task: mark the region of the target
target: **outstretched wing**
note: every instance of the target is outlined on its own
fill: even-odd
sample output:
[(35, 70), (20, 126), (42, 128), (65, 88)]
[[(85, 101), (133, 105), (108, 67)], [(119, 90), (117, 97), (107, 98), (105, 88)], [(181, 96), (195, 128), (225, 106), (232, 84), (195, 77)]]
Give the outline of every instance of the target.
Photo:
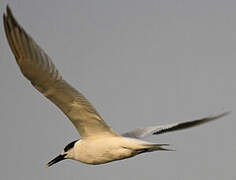
[(201, 119), (190, 121), (176, 123), (164, 125), (155, 126), (144, 128), (138, 128), (132, 131), (122, 134), (122, 136), (136, 138), (143, 138), (150, 135), (156, 135), (168, 132), (180, 130), (193, 127), (218, 119), (229, 114), (231, 112), (224, 112), (224, 113), (214, 116), (206, 117)]
[(71, 121), (74, 125), (81, 136), (85, 137), (102, 134), (103, 135), (116, 135), (116, 133), (107, 125), (94, 108), (83, 95), (67, 83), (62, 77), (50, 58), (37, 44), (25, 31), (18, 23), (15, 19), (9, 7), (7, 7), (7, 13), (3, 15), (4, 25), (5, 31), (10, 47), (23, 74), (32, 84), (32, 85), (46, 97), (61, 109)]

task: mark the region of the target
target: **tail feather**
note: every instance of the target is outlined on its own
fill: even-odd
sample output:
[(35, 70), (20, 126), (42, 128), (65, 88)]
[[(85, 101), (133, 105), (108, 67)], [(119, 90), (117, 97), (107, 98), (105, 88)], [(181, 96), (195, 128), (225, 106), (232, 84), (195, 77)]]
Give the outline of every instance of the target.
[(168, 149), (163, 147), (159, 147), (158, 151), (159, 150), (166, 151), (177, 151), (173, 149)]
[(164, 146), (169, 146), (169, 144), (147, 144), (145, 145), (146, 147), (140, 150), (142, 151), (140, 151), (141, 153), (145, 152), (160, 151), (175, 151), (175, 150), (163, 147)]

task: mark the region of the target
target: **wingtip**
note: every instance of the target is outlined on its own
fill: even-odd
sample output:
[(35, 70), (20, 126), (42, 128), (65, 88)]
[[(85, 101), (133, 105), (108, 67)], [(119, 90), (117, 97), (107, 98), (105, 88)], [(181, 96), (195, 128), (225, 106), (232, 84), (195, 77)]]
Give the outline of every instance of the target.
[(10, 11), (7, 9), (11, 9), (10, 8), (8, 3), (6, 6), (6, 12), (3, 12), (3, 20), (6, 20), (8, 11)]
[(231, 114), (233, 112), (231, 111), (226, 111), (224, 112), (214, 116), (211, 117), (213, 118), (217, 118), (217, 119)]
[(13, 26), (19, 26), (19, 25), (16, 19), (13, 14), (11, 9), (9, 5), (7, 3), (6, 8), (6, 13), (4, 13), (5, 15), (5, 21), (8, 21), (10, 25), (11, 24)]
[(11, 9), (8, 3), (6, 6), (7, 15), (8, 14), (12, 14)]

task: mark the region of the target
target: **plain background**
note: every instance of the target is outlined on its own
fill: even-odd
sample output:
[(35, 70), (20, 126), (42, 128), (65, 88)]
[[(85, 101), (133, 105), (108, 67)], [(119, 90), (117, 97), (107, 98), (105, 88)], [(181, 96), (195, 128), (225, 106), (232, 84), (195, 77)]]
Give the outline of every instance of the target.
[(161, 0), (55, 0), (10, 0), (0, 2), (0, 11), (1, 17), (8, 2), (13, 12), (19, 22), (26, 30), (50, 56), (67, 81), (82, 92), (90, 101), (109, 125), (119, 132), (124, 132), (133, 128), (194, 119), (222, 112), (222, 108), (233, 111), (231, 115), (209, 124), (184, 131), (175, 132), (145, 139), (157, 143), (170, 143), (177, 152), (158, 152), (140, 155), (134, 158), (97, 166), (88, 165), (69, 160), (64, 161), (46, 169), (45, 164), (61, 152), (65, 145), (78, 138), (78, 134), (62, 112), (32, 87), (21, 74), (7, 43), (3, 29), (2, 19), (0, 23), (0, 142), (0, 179), (9, 180), (16, 179), (20, 180), (67, 179), (75, 180), (80, 179), (110, 179), (115, 180), (126, 179), (197, 180), (201, 179), (232, 180), (236, 178), (235, 168), (236, 164), (236, 134), (235, 130), (236, 122), (236, 1), (223, 0), (181, 0), (177, 1)]

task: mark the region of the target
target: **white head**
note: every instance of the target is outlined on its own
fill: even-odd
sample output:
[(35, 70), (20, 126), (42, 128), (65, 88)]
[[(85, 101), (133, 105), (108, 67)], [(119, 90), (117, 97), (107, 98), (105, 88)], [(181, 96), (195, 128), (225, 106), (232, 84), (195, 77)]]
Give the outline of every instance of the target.
[(72, 142), (65, 146), (65, 147), (61, 154), (60, 154), (55, 158), (46, 164), (46, 167), (49, 167), (58, 162), (66, 159), (73, 159), (74, 151), (74, 149), (75, 143), (79, 141), (80, 140), (76, 140)]

